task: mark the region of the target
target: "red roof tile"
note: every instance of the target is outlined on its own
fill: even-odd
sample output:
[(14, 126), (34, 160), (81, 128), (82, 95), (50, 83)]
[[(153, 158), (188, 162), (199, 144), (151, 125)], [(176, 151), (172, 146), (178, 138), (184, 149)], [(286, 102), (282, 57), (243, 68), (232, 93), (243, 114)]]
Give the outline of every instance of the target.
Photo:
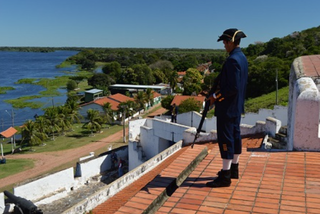
[(178, 106), (179, 106), (181, 102), (187, 99), (192, 98), (196, 100), (201, 102), (202, 103), (204, 102), (205, 98), (204, 96), (192, 96), (180, 95), (176, 95), (172, 101), (171, 104), (172, 106), (174, 103)]
[(17, 131), (15, 128), (11, 127), (6, 130), (0, 133), (0, 135), (1, 135), (6, 138), (9, 138), (13, 136)]
[(95, 103), (101, 106), (102, 106), (106, 103), (110, 103), (111, 105), (111, 109), (115, 111), (119, 110), (118, 109), (118, 106), (120, 102), (114, 100), (107, 97), (102, 97), (104, 98), (97, 99), (92, 102)]
[(152, 91), (154, 99), (155, 98), (161, 96), (161, 94), (157, 93), (159, 92), (153, 91)]
[(132, 98), (119, 93), (116, 94), (114, 94), (107, 97), (111, 99), (112, 99), (119, 102), (134, 101), (134, 99)]

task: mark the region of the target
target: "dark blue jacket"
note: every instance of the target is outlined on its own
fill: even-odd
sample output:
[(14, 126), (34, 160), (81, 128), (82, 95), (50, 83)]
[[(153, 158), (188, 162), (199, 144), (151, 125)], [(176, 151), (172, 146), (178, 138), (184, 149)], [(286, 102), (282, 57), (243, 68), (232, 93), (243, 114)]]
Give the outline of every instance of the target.
[(247, 81), (248, 75), (248, 63), (246, 57), (243, 53), (239, 47), (232, 51), (224, 64), (221, 72), (217, 90), (219, 91), (219, 97), (215, 103), (215, 115), (229, 118), (242, 116), (240, 115), (244, 112), (244, 104), (246, 88)]

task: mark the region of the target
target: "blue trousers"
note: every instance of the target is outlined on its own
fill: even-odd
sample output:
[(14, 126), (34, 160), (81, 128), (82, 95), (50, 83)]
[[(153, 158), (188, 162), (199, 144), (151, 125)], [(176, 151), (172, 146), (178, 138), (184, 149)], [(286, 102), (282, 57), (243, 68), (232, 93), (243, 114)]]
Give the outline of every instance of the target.
[(225, 117), (217, 116), (217, 135), (220, 152), (221, 158), (224, 159), (233, 159), (235, 153), (236, 154), (241, 154), (242, 150), (242, 141), (240, 131), (240, 126), (241, 114), (239, 117), (229, 118)]

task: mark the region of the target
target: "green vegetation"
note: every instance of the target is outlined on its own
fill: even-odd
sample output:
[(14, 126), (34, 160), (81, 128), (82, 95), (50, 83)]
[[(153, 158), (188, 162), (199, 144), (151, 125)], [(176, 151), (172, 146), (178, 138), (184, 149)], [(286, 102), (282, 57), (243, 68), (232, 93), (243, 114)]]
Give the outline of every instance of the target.
[(103, 138), (111, 135), (121, 130), (122, 130), (123, 126), (116, 125), (108, 127), (104, 126), (101, 131), (92, 135), (90, 130), (83, 130), (82, 125), (77, 123), (72, 126), (72, 130), (65, 135), (60, 135), (55, 137), (54, 140), (49, 139), (45, 141), (37, 146), (31, 146), (33, 147), (27, 146), (23, 147), (23, 153), (30, 153), (37, 152), (35, 153), (48, 152), (57, 151), (71, 149), (79, 147), (98, 141)]
[(0, 94), (5, 94), (6, 92), (6, 91), (10, 90), (14, 90), (14, 88), (12, 87), (0, 87)]
[[(276, 91), (261, 96), (260, 97), (248, 99), (249, 100), (245, 101), (245, 112), (257, 112), (262, 108), (269, 109), (273, 109), (274, 105), (276, 105)], [(278, 91), (278, 105), (285, 106), (289, 105), (288, 104), (289, 94), (289, 86), (283, 88)]]
[(33, 168), (34, 164), (32, 160), (28, 159), (7, 159), (6, 164), (0, 164), (0, 179), (4, 178), (8, 176), (12, 175), (25, 170)]
[[(37, 79), (31, 78), (21, 79), (16, 82), (16, 84), (31, 84), (38, 85), (42, 86), (48, 90), (42, 91), (41, 90), (40, 95), (38, 95), (26, 96), (15, 99), (9, 100), (5, 100), (5, 102), (9, 103), (15, 108), (23, 108), (27, 107), (36, 109), (37, 108), (41, 108), (45, 104), (41, 102), (33, 102), (35, 101), (30, 102), (30, 100), (38, 98), (47, 97), (52, 97), (62, 95), (57, 91), (59, 88), (63, 88), (67, 87), (67, 84), (73, 76), (60, 76), (53, 79), (45, 78)], [(83, 80), (78, 83), (78, 91), (83, 91), (87, 90), (89, 86), (87, 81), (82, 81), (84, 80), (92, 75), (92, 73), (84, 71), (80, 71), (82, 72), (77, 72), (77, 77), (81, 77)]]

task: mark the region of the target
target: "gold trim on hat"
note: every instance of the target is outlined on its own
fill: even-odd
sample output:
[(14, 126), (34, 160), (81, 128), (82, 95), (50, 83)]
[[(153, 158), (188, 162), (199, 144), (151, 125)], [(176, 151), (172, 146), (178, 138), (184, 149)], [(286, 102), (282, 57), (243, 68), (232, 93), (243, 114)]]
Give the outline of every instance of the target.
[[(234, 42), (234, 39), (237, 33), (240, 32), (241, 32), (241, 30), (237, 30), (234, 34), (231, 41)], [(231, 37), (231, 36), (230, 35), (230, 37)]]

